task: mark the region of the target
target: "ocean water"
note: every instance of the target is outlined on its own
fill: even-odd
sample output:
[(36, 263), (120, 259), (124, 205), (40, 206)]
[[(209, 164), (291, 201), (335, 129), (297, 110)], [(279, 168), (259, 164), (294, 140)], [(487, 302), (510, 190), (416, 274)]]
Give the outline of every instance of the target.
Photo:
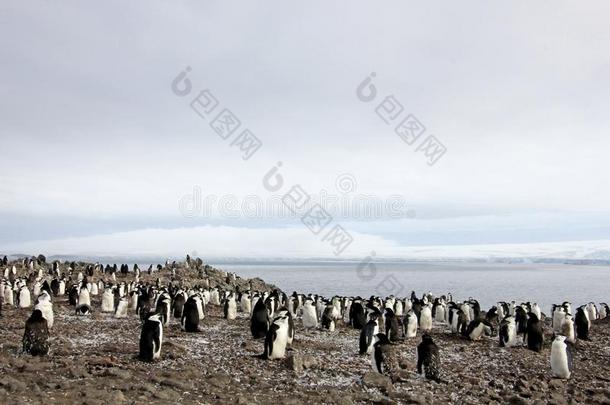
[(257, 264), (233, 264), (219, 263), (215, 266), (227, 271), (232, 271), (243, 277), (258, 277), (276, 285), (289, 294), (293, 291), (304, 293), (315, 293), (328, 297), (335, 295), (344, 295), (368, 297), (372, 294), (386, 296), (391, 294), (409, 297), (412, 290), (419, 296), (425, 292), (431, 292), (437, 296), (451, 292), (455, 301), (472, 297), (478, 299), (483, 309), (488, 309), (498, 301), (537, 302), (546, 314), (550, 313), (551, 304), (569, 301), (576, 305), (592, 302), (610, 302), (610, 266), (569, 265), (555, 264), (447, 263), (377, 263), (372, 267), (357, 263)]

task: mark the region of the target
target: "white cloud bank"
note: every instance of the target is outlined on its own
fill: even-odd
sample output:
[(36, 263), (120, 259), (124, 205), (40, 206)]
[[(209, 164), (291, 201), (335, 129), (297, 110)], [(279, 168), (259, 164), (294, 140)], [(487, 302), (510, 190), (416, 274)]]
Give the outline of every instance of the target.
[(610, 259), (610, 240), (523, 244), (500, 244), (408, 247), (382, 237), (363, 233), (350, 232), (355, 240), (340, 257), (334, 256), (332, 247), (326, 242), (321, 241), (322, 237), (313, 235), (307, 228), (269, 228), (257, 229), (220, 226), (204, 226), (192, 228), (164, 229), (150, 229), (84, 237), (34, 241), (1, 246), (0, 251), (6, 254), (31, 254), (101, 256), (156, 256), (180, 257), (188, 253), (195, 252), (204, 258), (249, 258), (288, 259), (321, 258), (362, 259), (374, 252), (377, 259), (403, 259), (426, 260), (457, 259), (529, 258), (578, 259)]

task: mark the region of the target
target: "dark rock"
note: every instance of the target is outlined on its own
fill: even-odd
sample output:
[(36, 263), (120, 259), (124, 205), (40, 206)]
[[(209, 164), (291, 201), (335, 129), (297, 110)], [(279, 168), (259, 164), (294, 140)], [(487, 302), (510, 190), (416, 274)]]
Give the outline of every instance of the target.
[(391, 379), (387, 376), (374, 372), (368, 372), (363, 376), (362, 380), (364, 385), (369, 388), (375, 388), (379, 389), (383, 392), (388, 392), (392, 390), (392, 384)]

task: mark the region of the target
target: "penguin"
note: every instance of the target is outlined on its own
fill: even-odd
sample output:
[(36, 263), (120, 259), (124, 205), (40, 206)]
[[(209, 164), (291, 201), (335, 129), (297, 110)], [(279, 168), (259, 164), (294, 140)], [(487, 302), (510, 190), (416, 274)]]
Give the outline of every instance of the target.
[(566, 314), (566, 315), (562, 325), (562, 330), (561, 334), (566, 337), (566, 341), (570, 343), (575, 343), (575, 335), (574, 322), (570, 313)]
[(431, 331), (432, 327), (432, 319), (431, 308), (427, 305), (422, 307), (420, 314), (419, 321), (419, 327), (422, 332), (423, 333)]
[(249, 292), (248, 291), (243, 294), (242, 295), (240, 301), (240, 307), (242, 312), (249, 314), (251, 314), (252, 308), (251, 296)]
[(223, 311), (224, 313), (224, 318), (228, 320), (232, 320), (236, 319), (237, 315), (237, 306), (235, 298), (235, 295), (232, 291), (226, 299), (225, 299)]
[(379, 327), (376, 315), (371, 315), (370, 319), (365, 326), (361, 329), (359, 343), (359, 354), (362, 355), (368, 354), (369, 355), (373, 352), (375, 340), (375, 336), (379, 333)]
[(431, 336), (427, 334), (423, 334), (421, 343), (417, 347), (417, 372), (420, 374), (424, 373), (426, 378), (440, 383), (440, 355), (438, 347), (433, 341)]
[(322, 313), (321, 324), (322, 328), (326, 329), (332, 332), (335, 330), (335, 321), (333, 315), (334, 306), (333, 305), (329, 303), (324, 310), (323, 315)]
[(313, 303), (313, 299), (307, 298), (303, 306), (303, 310), (302, 319), (304, 329), (316, 328), (318, 325), (318, 318), (316, 308)]
[(371, 361), (372, 368), (375, 372), (389, 376), (393, 382), (400, 379), (399, 374), (400, 369), (399, 364), (399, 359), (398, 348), (390, 341), (386, 335), (382, 333), (377, 333), (375, 341)]
[(106, 288), (102, 295), (101, 308), (101, 312), (113, 312), (114, 310), (114, 294), (111, 288)]
[(555, 377), (563, 379), (569, 379), (573, 370), (572, 345), (566, 341), (566, 336), (557, 335), (554, 340), (551, 347), (550, 360), (552, 373)]
[(586, 309), (588, 312), (588, 316), (590, 321), (592, 321), (598, 319), (598, 310), (596, 306), (593, 302), (591, 302), (586, 305)]
[(560, 333), (562, 329), (562, 322), (564, 321), (566, 312), (563, 306), (555, 305), (553, 305), (552, 314), (552, 321), (553, 331), (556, 333)]
[(180, 291), (173, 297), (172, 304), (172, 309), (173, 317), (177, 319), (182, 319), (182, 317), (183, 307), (185, 303), (187, 298), (184, 293), (185, 292)]
[(538, 304), (537, 303), (533, 303), (530, 311), (536, 315), (539, 320), (542, 320), (542, 313), (540, 308)]
[(4, 303), (7, 305), (13, 306), (14, 304), (14, 296), (13, 291), (9, 283), (8, 282), (4, 289)]
[(90, 306), (86, 305), (81, 305), (76, 307), (75, 314), (78, 316), (87, 316), (91, 315), (92, 311)]
[(266, 304), (265, 306), (264, 300), (260, 299), (256, 302), (253, 310), (251, 318), (250, 326), (252, 335), (256, 339), (265, 338), (269, 329), (269, 319)]
[(606, 303), (600, 303), (599, 318), (600, 319), (605, 319), (609, 314), (610, 316), (610, 309)]
[(522, 334), (526, 333), (528, 321), (528, 314), (522, 306), (517, 306), (514, 310), (515, 321), (517, 326), (517, 334)]
[(182, 313), (181, 322), (182, 329), (186, 332), (198, 332), (199, 318), (197, 300), (196, 296), (192, 296), (188, 298), (183, 307)]
[(160, 314), (153, 314), (146, 319), (142, 327), (139, 344), (139, 358), (143, 361), (149, 362), (160, 358), (161, 350), (163, 339), (163, 327)]
[(499, 347), (510, 347), (514, 346), (518, 344), (516, 337), (516, 325), (514, 316), (508, 315), (502, 321), (500, 325), (499, 340)]
[(391, 308), (385, 308), (384, 320), (385, 330), (385, 334), (388, 339), (392, 342), (396, 342), (399, 338), (399, 325), (398, 320), (394, 312)]
[(480, 340), (484, 336), (491, 336), (493, 329), (491, 324), (485, 320), (474, 320), (469, 324), (466, 332), (466, 336), (472, 341), (476, 341)]
[(114, 314), (114, 318), (126, 318), (127, 316), (127, 312), (129, 304), (129, 301), (127, 296), (120, 298)]
[(288, 318), (288, 337), (287, 344), (288, 346), (292, 346), (293, 340), (294, 340), (295, 332), (294, 320), (292, 315), (288, 308), (284, 307), (283, 307), (278, 310), (278, 316), (284, 316)]
[(56, 278), (55, 278), (51, 281), (50, 286), (53, 296), (58, 296), (59, 294), (59, 280)]
[(25, 330), (22, 342), (23, 344), (23, 352), (35, 356), (42, 356), (48, 354), (49, 350), (49, 333), (47, 321), (40, 310), (35, 309), (26, 322), (25, 326)]
[(535, 314), (530, 312), (528, 315), (528, 319), (526, 329), (524, 336), (524, 341), (527, 341), (527, 345), (528, 349), (538, 352), (542, 351), (544, 337), (543, 332), (542, 324)]
[(19, 289), (18, 296), (18, 300), (19, 308), (27, 308), (31, 306), (31, 297), (30, 292), (26, 285), (24, 285)]
[(37, 298), (37, 302), (34, 309), (40, 310), (44, 318), (46, 319), (48, 328), (51, 329), (54, 323), (54, 316), (52, 304), (50, 295), (47, 291), (43, 291), (41, 295)]
[(417, 317), (413, 311), (409, 310), (403, 320), (404, 334), (406, 338), (412, 338), (416, 337), (418, 329), (418, 322)]
[(283, 316), (275, 318), (273, 322), (270, 326), (265, 338), (263, 357), (265, 359), (277, 359), (284, 358), (288, 339), (288, 318)]
[(157, 302), (155, 313), (159, 315), (163, 325), (161, 326), (167, 326), (169, 322), (171, 314), (171, 307), (169, 295), (166, 293), (162, 293)]
[(585, 340), (589, 340), (589, 320), (585, 311), (583, 307), (579, 307), (577, 310), (575, 319), (576, 331), (576, 335), (578, 339)]
[(89, 291), (86, 287), (86, 285), (82, 286), (81, 287), (78, 296), (77, 306), (78, 305), (86, 305), (90, 306), (91, 304), (90, 295)]
[(350, 305), (349, 318), (349, 324), (355, 329), (359, 330), (363, 328), (367, 323), (367, 319), (366, 312), (363, 305), (361, 300), (356, 300)]

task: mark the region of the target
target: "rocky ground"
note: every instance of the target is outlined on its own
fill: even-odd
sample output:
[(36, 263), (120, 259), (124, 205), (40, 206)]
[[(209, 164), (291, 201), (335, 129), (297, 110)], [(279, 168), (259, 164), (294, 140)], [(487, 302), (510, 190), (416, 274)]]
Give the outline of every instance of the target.
[[(2, 403), (55, 402), (62, 403), (262, 403), (482, 403), (610, 403), (610, 321), (593, 323), (590, 342), (577, 342), (573, 377), (567, 381), (552, 378), (549, 365), (550, 336), (542, 353), (535, 353), (523, 348), (499, 348), (495, 338), (473, 343), (451, 335), (444, 325), (435, 325), (433, 336), (441, 351), (444, 383), (429, 382), (415, 373), (415, 349), (420, 337), (400, 343), (404, 382), (391, 383), (389, 379), (371, 372), (370, 359), (357, 354), (359, 332), (341, 325), (336, 331), (304, 330), (298, 319), (295, 341), (285, 360), (269, 361), (258, 359), (264, 344), (251, 338), (247, 316), (241, 313), (235, 321), (223, 320), (221, 307), (209, 306), (200, 334), (188, 334), (181, 331), (176, 319), (165, 329), (161, 360), (150, 364), (137, 360), (140, 320), (134, 313), (128, 319), (114, 319), (111, 315), (96, 311), (90, 318), (76, 317), (64, 297), (54, 299), (55, 324), (52, 330), (51, 355), (36, 359), (20, 353), (24, 322), (32, 310), (4, 307), (0, 324), (0, 397)], [(100, 309), (100, 295), (92, 301), (93, 309)]]

